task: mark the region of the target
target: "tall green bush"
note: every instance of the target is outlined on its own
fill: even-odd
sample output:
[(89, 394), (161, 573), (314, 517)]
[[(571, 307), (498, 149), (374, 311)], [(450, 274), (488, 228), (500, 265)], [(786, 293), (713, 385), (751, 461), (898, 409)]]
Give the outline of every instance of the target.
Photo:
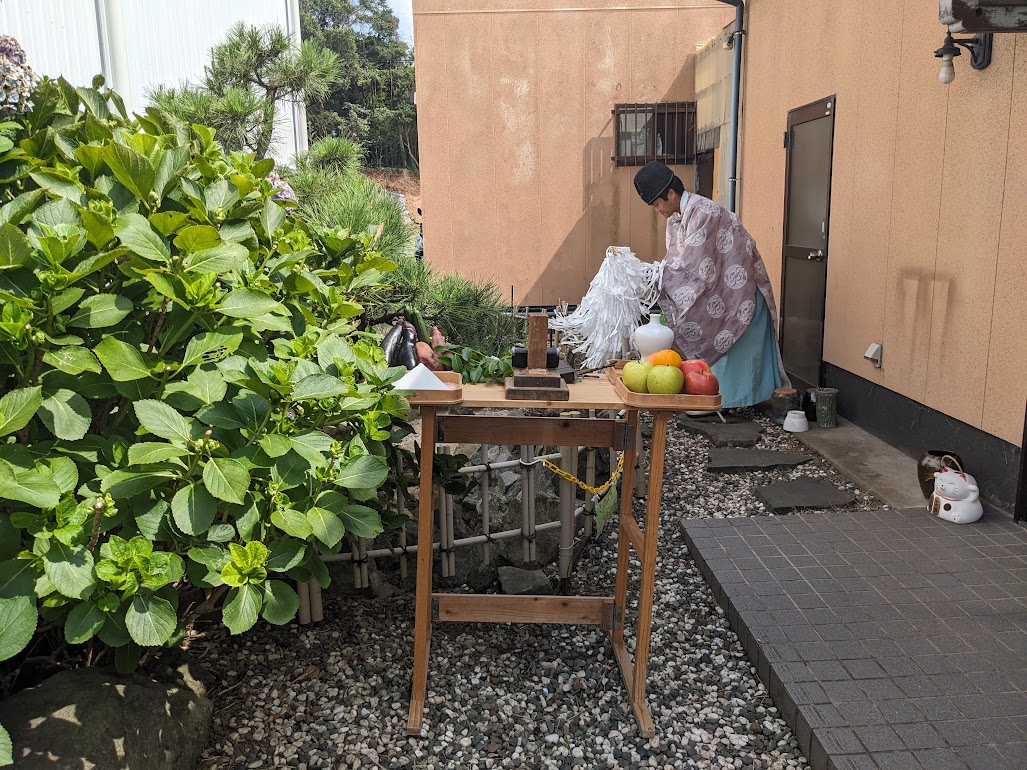
[(66, 645), (89, 645), (90, 660), (113, 660), (126, 671), (155, 648), (178, 644), (199, 615), (217, 610), (233, 635), (258, 622), (285, 623), (297, 613), (298, 596), (286, 580), (329, 582), (322, 556), (339, 551), (347, 535), (374, 537), (390, 523), (386, 499), (394, 424), (403, 425), (408, 405), (387, 387), (403, 370), (386, 368), (377, 337), (357, 331), (356, 318), (394, 264), (382, 256), (372, 235), (308, 223), (271, 198), (270, 160), (222, 152), (209, 128), (174, 122), (154, 111), (131, 120), (116, 93), (73, 86), (46, 80), (35, 92), (33, 110), (0, 125), (0, 242), (0, 553), (0, 661), (19, 653), (35, 635), (59, 630)]
[(398, 260), (398, 269), (384, 278), (388, 286), (375, 292), (374, 297), (368, 300), (368, 317), (385, 322), (408, 306), (419, 310), (428, 322), (439, 327), (449, 343), (461, 347), (469, 347), (487, 355), (500, 356), (508, 353), (522, 330), (522, 321), (511, 312), (511, 307), (494, 281), (485, 278), (471, 279), (459, 275), (439, 272), (426, 261), (408, 258)]
[(345, 225), (355, 230), (373, 230), (378, 234), (374, 246), (385, 257), (396, 262), (412, 255), (415, 231), (402, 204), (372, 181), (358, 172), (363, 152), (360, 146), (347, 139), (329, 137), (314, 142), (307, 152), (297, 157), (294, 166), (285, 176), (297, 196), (304, 215), (322, 227), (333, 229)]

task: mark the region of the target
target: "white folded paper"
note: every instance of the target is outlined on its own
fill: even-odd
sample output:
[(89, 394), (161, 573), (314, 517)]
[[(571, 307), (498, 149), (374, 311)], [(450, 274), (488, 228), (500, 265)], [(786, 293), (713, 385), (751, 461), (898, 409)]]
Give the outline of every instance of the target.
[(441, 380), (429, 369), (423, 364), (419, 364), (392, 385), (395, 390), (448, 390), (449, 386)]

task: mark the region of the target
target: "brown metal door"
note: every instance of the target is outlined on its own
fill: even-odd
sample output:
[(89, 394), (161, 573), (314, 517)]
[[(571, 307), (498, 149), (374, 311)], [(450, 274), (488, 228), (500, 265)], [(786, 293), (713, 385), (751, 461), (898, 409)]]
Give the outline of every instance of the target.
[(794, 110), (788, 113), (783, 260), (780, 336), (783, 361), (794, 386), (801, 389), (820, 385), (822, 359), (829, 235), (829, 218), (834, 126), (835, 96)]

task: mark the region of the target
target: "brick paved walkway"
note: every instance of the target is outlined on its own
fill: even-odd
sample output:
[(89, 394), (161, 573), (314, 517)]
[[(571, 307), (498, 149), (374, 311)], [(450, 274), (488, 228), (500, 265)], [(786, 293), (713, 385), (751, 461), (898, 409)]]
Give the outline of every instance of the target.
[(960, 526), (939, 521), (920, 509), (865, 512), (854, 511), (745, 518), (683, 520), (689, 548), (779, 707), (815, 770), (949, 770), (1024, 770), (1027, 766), (1027, 530), (1001, 514), (988, 514), (976, 524)]

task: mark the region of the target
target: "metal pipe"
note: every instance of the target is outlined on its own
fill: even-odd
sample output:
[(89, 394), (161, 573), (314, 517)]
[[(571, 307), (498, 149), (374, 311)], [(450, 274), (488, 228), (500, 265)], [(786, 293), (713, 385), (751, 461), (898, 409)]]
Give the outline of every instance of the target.
[[(472, 536), (455, 540), (453, 546), (457, 547), (482, 544), (488, 542), (490, 537), (492, 541), (521, 537), (523, 532), (519, 529), (514, 529), (491, 534), (490, 536), (481, 535)], [(326, 563), (350, 561), (352, 557), (351, 554), (322, 555), (321, 560)], [(384, 548), (368, 551), (366, 554), (368, 558), (376, 558), (396, 555), (395, 550)], [(562, 527), (562, 521), (553, 521), (540, 524), (536, 527), (536, 532)], [(584, 507), (579, 507), (574, 511), (575, 519), (585, 514)], [(416, 553), (419, 545), (415, 544), (407, 547), (408, 553)], [(434, 551), (440, 550), (441, 544), (435, 541), (432, 545)]]
[(103, 15), (109, 58), (108, 86), (122, 95), (129, 114), (138, 107), (134, 102), (132, 93), (123, 0), (104, 0)]
[(740, 99), (740, 84), (742, 72), (742, 42), (745, 34), (744, 27), (744, 19), (745, 11), (744, 0), (718, 0), (735, 7), (735, 27), (732, 35), (734, 59), (733, 68), (729, 163), (728, 209), (735, 213), (737, 208), (738, 154)]
[[(465, 466), (458, 471), (463, 474), (477, 474), (492, 470), (502, 470), (521, 466), (521, 459), (515, 459), (507, 461), (469, 466)], [(556, 452), (532, 458), (536, 460), (544, 459), (553, 460), (561, 457), (560, 453)]]

